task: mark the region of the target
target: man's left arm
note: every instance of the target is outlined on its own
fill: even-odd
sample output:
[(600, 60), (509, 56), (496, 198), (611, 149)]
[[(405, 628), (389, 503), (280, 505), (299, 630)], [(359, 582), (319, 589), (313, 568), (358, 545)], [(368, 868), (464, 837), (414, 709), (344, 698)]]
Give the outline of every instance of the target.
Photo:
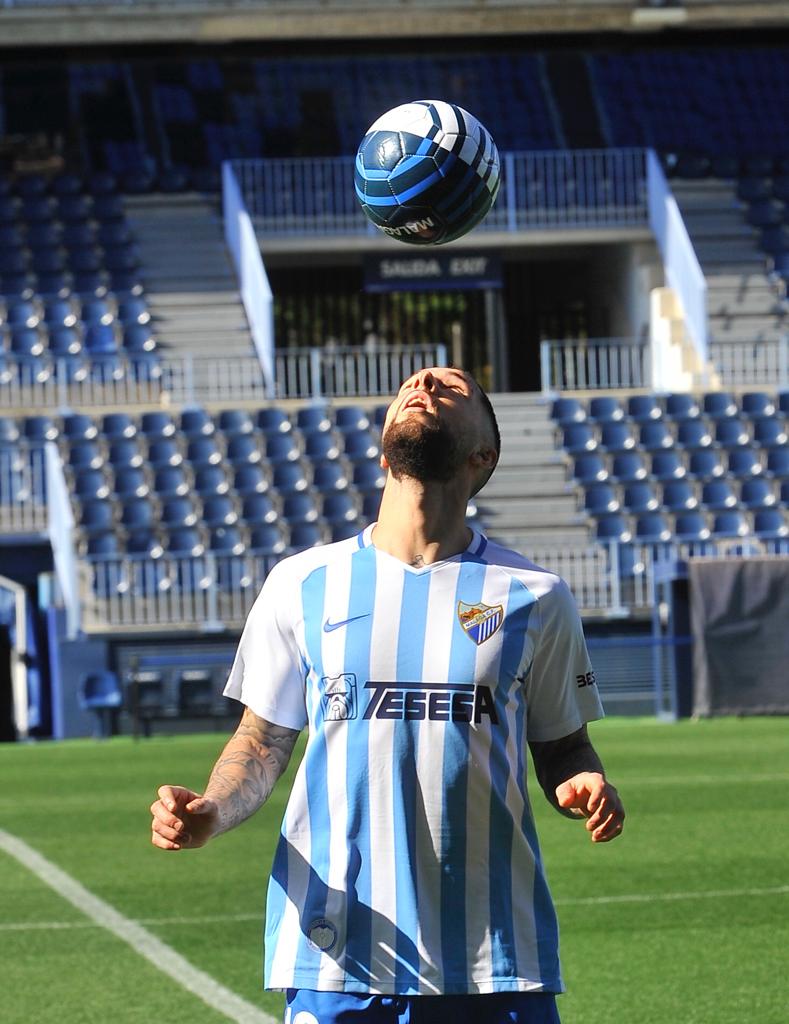
[(615, 838), (622, 832), (625, 812), (616, 790), (606, 779), (603, 766), (589, 738), (586, 725), (578, 730), (557, 740), (529, 743), (538, 780), (549, 802), (567, 817), (586, 819), (586, 828), (590, 833), (593, 842), (605, 842)]

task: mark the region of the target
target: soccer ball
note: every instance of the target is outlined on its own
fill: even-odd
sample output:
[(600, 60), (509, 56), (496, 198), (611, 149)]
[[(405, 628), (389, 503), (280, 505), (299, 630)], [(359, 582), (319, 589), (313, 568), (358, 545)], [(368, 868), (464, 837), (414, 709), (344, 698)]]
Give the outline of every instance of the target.
[(409, 244), (432, 245), (448, 242), (467, 233), (482, 220), (492, 206), (499, 188), (500, 173), (498, 152), (490, 134), (476, 118), (457, 105), (437, 100), (419, 100), (390, 109), (373, 123), (361, 143), (355, 161), (355, 189), (363, 210), (370, 220), (390, 237)]

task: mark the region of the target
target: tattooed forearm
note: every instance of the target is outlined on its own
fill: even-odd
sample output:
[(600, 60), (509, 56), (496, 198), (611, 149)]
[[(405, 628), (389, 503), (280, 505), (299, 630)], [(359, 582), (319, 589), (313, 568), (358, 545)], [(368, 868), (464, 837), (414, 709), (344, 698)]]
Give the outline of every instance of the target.
[(288, 763), (299, 731), (273, 725), (246, 709), (240, 725), (225, 747), (213, 769), (204, 795), (217, 803), (219, 816), (216, 833), (225, 832), (247, 819), (265, 802)]

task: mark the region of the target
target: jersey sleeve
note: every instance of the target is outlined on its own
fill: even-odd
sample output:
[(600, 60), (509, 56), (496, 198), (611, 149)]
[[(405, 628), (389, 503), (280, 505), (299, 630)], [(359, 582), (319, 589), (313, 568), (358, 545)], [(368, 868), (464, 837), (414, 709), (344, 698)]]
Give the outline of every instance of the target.
[(224, 694), (241, 702), (257, 715), (276, 725), (301, 730), (307, 723), (305, 699), (305, 669), (295, 635), (292, 615), (298, 604), (289, 590), (279, 563), (269, 573), (246, 621), (225, 689)]
[(529, 740), (544, 742), (558, 739), (580, 729), (585, 723), (600, 718), (604, 715), (586, 645), (581, 620), (573, 597), (565, 582), (559, 579), (556, 585), (539, 599), (540, 615), (540, 633), (531, 668), (526, 680), (527, 712), (527, 735)]

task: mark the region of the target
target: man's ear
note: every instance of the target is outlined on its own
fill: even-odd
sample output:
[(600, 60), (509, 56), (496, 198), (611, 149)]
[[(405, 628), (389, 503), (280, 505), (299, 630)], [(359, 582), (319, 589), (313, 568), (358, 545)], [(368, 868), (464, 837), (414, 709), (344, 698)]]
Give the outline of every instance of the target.
[(495, 448), (483, 445), (472, 451), (470, 458), (475, 468), (484, 469), (490, 472), (495, 468), (498, 458)]
[(381, 469), (385, 471), (389, 471), (389, 465), (388, 461), (382, 452), (379, 458), (379, 464)]

